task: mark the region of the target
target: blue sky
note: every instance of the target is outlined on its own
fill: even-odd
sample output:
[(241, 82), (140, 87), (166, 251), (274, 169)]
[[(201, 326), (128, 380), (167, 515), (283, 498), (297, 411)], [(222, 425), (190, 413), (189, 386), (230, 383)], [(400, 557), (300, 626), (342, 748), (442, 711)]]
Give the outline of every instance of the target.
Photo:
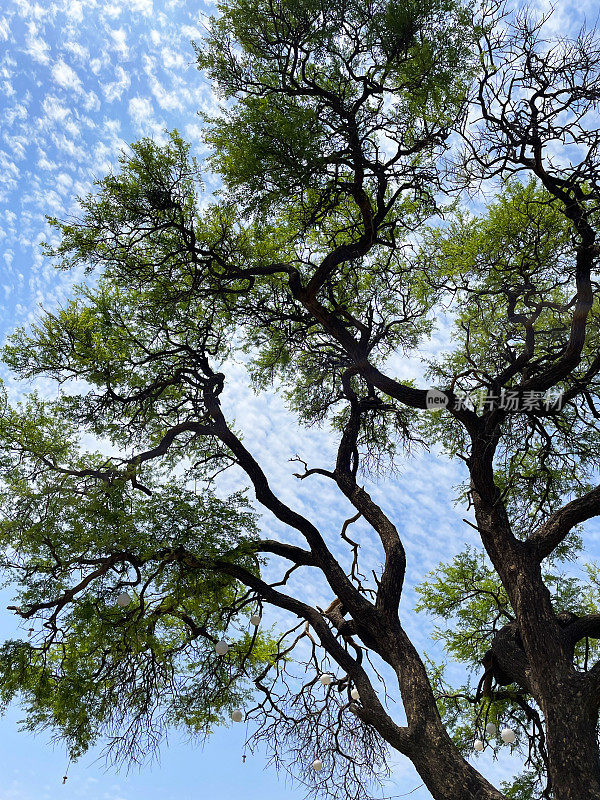
[[(0, 148), (0, 337), (36, 318), (42, 305), (51, 310), (68, 298), (81, 274), (56, 272), (41, 254), (39, 243), (48, 236), (44, 213), (64, 217), (77, 211), (76, 196), (88, 193), (95, 178), (103, 176), (115, 163), (119, 150), (144, 134), (162, 139), (165, 128), (177, 127), (201, 160), (204, 154), (197, 111), (214, 109), (216, 101), (210, 87), (195, 68), (191, 40), (199, 41), (206, 16), (215, 10), (213, 5), (185, 0), (63, 0), (58, 1), (0, 0), (0, 106), (2, 113)], [(85, 797), (91, 800), (190, 800), (206, 796), (237, 797), (243, 800), (304, 797), (302, 787), (293, 788), (271, 770), (264, 771), (265, 756), (258, 753), (242, 765), (243, 726), (219, 731), (203, 751), (175, 736), (163, 750), (161, 764), (127, 774), (106, 773), (93, 754), (71, 767), (66, 787), (60, 782), (66, 765), (63, 748), (53, 748), (44, 734), (34, 737), (17, 732), (18, 708), (11, 708), (0, 722), (0, 800)], [(473, 531), (461, 521), (465, 511), (452, 506), (452, 487), (464, 477), (460, 466), (424, 454), (405, 464), (398, 478), (372, 487), (373, 494), (394, 518), (405, 538), (410, 567), (403, 609), (405, 624), (422, 653), (427, 647), (431, 625), (413, 617), (414, 587), (435, 564), (475, 541)], [(283, 498), (315, 521), (334, 540), (349, 509), (325, 482), (297, 484), (288, 460), (298, 452), (312, 465), (328, 466), (333, 444), (326, 432), (299, 430), (278, 396), (256, 397), (248, 391), (242, 365), (231, 368), (224, 404)], [(394, 780), (384, 795), (402, 795), (421, 783), (407, 760), (394, 761)], [(553, 25), (562, 32), (593, 9), (592, 3), (562, 2)], [(14, 620), (0, 603), (0, 637), (15, 635)], [(398, 360), (395, 371), (406, 378), (419, 377), (422, 365)], [(376, 566), (379, 553), (362, 530), (364, 556)], [(303, 588), (313, 602), (327, 602), (327, 597), (317, 585)], [(508, 777), (508, 764), (491, 765), (490, 778)], [(443, 327), (425, 352), (433, 352), (446, 335)], [(240, 475), (225, 478), (224, 488), (238, 488)], [(424, 800), (429, 794), (421, 789), (409, 795), (414, 800)], [(262, 523), (275, 535), (283, 534), (272, 521)], [(218, 185), (208, 173), (205, 177), (208, 192)], [(316, 489), (321, 502), (313, 503)], [(595, 536), (593, 550), (600, 553)]]

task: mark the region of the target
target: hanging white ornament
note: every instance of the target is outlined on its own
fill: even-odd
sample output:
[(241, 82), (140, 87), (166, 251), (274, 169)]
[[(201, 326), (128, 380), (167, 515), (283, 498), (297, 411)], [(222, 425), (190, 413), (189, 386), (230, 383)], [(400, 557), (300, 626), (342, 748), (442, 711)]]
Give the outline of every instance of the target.
[(219, 640), (215, 646), (215, 650), (217, 654), (222, 656), (228, 653), (229, 648), (228, 643), (223, 640)]
[(232, 720), (237, 723), (241, 722), (243, 718), (243, 714), (241, 710), (237, 709), (233, 711), (232, 716)]
[(326, 673), (321, 675), (319, 679), (320, 681), (323, 686), (327, 686), (331, 684), (333, 679), (331, 675)]
[(473, 746), (475, 751), (481, 752), (484, 748), (484, 744), (482, 740), (476, 739)]
[(255, 627), (259, 625), (261, 621), (261, 615), (257, 614), (253, 614), (250, 618), (250, 623), (255, 626)]
[(317, 771), (318, 772), (322, 770), (323, 765), (321, 759), (317, 759), (313, 762), (312, 766), (313, 770)]
[(501, 732), (500, 736), (502, 740), (506, 743), (511, 744), (516, 741), (516, 734), (512, 729), (508, 728), (504, 728)]
[(353, 700), (357, 700), (357, 702), (360, 698), (360, 695), (358, 690), (357, 688), (353, 688), (351, 691), (351, 696)]
[(123, 608), (127, 606), (131, 603), (131, 597), (127, 592), (123, 592), (118, 595), (116, 601), (117, 605)]
[(491, 736), (494, 736), (497, 732), (497, 727), (494, 723), (490, 722), (488, 722), (485, 727), (486, 733)]

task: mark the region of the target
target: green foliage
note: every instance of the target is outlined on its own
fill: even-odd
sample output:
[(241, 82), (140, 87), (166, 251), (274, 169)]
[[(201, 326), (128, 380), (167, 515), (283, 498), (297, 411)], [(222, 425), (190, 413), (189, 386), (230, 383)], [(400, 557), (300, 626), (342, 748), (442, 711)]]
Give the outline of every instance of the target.
[(534, 770), (527, 770), (511, 782), (505, 781), (501, 781), (502, 790), (509, 800), (530, 800), (538, 795), (541, 789), (539, 779), (539, 773)]
[(445, 228), (430, 229), (425, 241), (423, 255), (430, 264), (432, 280), (445, 280), (455, 303), (455, 334), (457, 346), (449, 359), (436, 366), (436, 377), (442, 378), (464, 371), (457, 385), (466, 392), (481, 387), (483, 376), (501, 374), (506, 367), (507, 348), (515, 350), (525, 343), (524, 315), (535, 315), (536, 354), (541, 360), (564, 342), (568, 333), (566, 304), (572, 293), (575, 267), (572, 254), (573, 229), (556, 202), (534, 179), (527, 183), (507, 182), (482, 216), (474, 217), (459, 210)]
[[(119, 159), (121, 174), (108, 176), (95, 182), (99, 189), (99, 199), (93, 197), (79, 198), (85, 214), (80, 222), (67, 223), (50, 217), (49, 222), (61, 232), (61, 241), (57, 248), (46, 245), (46, 254), (57, 259), (57, 266), (67, 269), (81, 263), (89, 269), (100, 264), (105, 271), (115, 264), (135, 258), (137, 266), (146, 265), (146, 270), (158, 263), (164, 264), (165, 269), (180, 266), (181, 250), (177, 245), (182, 236), (181, 228), (164, 224), (175, 220), (183, 224), (195, 215), (196, 188), (201, 186), (195, 160), (189, 160), (189, 147), (175, 130), (169, 134), (167, 144), (161, 148), (152, 139), (144, 138), (131, 146), (131, 154), (122, 153)], [(121, 236), (104, 237), (106, 229), (119, 231)], [(140, 271), (140, 281), (147, 277), (147, 271)], [(139, 236), (139, 224), (143, 224), (144, 236)]]
[[(253, 547), (258, 535), (255, 517), (241, 493), (222, 499), (203, 488), (200, 494), (188, 488), (185, 480), (166, 477), (156, 468), (137, 468), (137, 477), (146, 486), (146, 495), (132, 489), (131, 472), (102, 455), (80, 452), (75, 423), (69, 429), (63, 403), (44, 403), (33, 394), (24, 406), (6, 410), (0, 425), (4, 451), (1, 463), (0, 503), (3, 509), (0, 537), (5, 584), (16, 594), (15, 607), (30, 628), (29, 641), (6, 641), (0, 650), (0, 698), (4, 707), (15, 697), (24, 701), (28, 730), (49, 728), (66, 741), (74, 759), (101, 738), (108, 737), (108, 751), (115, 760), (141, 760), (155, 748), (169, 725), (180, 725), (201, 736), (227, 720), (233, 708), (244, 707), (252, 697), (252, 679), (270, 663), (277, 648), (268, 633), (247, 633), (248, 606), (252, 598), (236, 579), (214, 568), (217, 563), (243, 569), (250, 575), (259, 575), (261, 563)], [(226, 657), (215, 655), (214, 642), (226, 635), (234, 640)], [(125, 588), (133, 599), (129, 606), (120, 609), (115, 599)], [(95, 468), (107, 477), (103, 481), (85, 473)]]
[(441, 640), (447, 653), (455, 659), (468, 664), (474, 669), (478, 669), (479, 662), (489, 647), (493, 635), (498, 628), (513, 618), (507, 596), (495, 571), (486, 564), (480, 552), (470, 549), (456, 556), (449, 564), (441, 564), (417, 590), (420, 598), (415, 611), (426, 611), (448, 622), (444, 628), (436, 628), (434, 636), (436, 640)]
[[(433, 286), (443, 286), (453, 327), (451, 349), (440, 358), (430, 361), (428, 376), (435, 386), (449, 386), (480, 414), (492, 408), (485, 398), (506, 396), (516, 385), (541, 373), (565, 346), (571, 332), (571, 299), (574, 291), (576, 266), (572, 250), (573, 228), (552, 197), (533, 180), (527, 183), (507, 182), (482, 215), (476, 217), (458, 209), (445, 226), (427, 230), (418, 260), (427, 265)], [(576, 385), (577, 375), (555, 385), (552, 391), (565, 393), (561, 412), (543, 415), (509, 414), (502, 423), (495, 459), (495, 478), (518, 535), (527, 536), (572, 492), (582, 494), (595, 485), (600, 462), (600, 450), (593, 412), (587, 403), (569, 401), (568, 392)], [(451, 456), (467, 456), (470, 444), (465, 428), (448, 413), (421, 416), (421, 436), (437, 443)], [(600, 345), (597, 299), (591, 313), (582, 362), (577, 374), (582, 377), (592, 364)], [(590, 401), (599, 397), (600, 386), (594, 377), (588, 384)], [(527, 364), (522, 370), (517, 359), (530, 345), (533, 349)], [(465, 500), (469, 489), (465, 486), (459, 498)], [(550, 397), (547, 408), (556, 410)]]
[[(310, 0), (266, 4), (260, 0), (219, 3), (219, 16), (211, 20), (210, 35), (197, 47), (198, 65), (207, 73), (224, 98), (235, 98), (237, 103), (224, 109), (222, 116), (208, 119), (207, 140), (213, 147), (212, 166), (224, 176), (228, 188), (248, 210), (272, 213), (293, 205), (306, 221), (316, 219), (345, 198), (344, 182), (353, 180), (353, 160), (359, 147), (374, 164), (380, 147), (372, 131), (381, 127), (407, 151), (421, 140), (428, 125), (433, 129), (453, 118), (462, 101), (473, 63), (473, 25), (470, 9), (455, 0), (429, 0), (425, 3), (368, 1), (339, 4)], [(366, 178), (376, 193), (375, 176)]]

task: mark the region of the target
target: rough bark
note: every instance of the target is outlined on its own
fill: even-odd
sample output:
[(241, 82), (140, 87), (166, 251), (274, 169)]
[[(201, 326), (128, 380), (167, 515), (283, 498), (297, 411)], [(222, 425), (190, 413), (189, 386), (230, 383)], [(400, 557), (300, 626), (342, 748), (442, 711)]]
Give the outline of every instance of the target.
[(548, 692), (540, 702), (546, 724), (546, 742), (549, 760), (548, 775), (555, 800), (600, 800), (600, 755), (597, 738), (597, 711), (582, 691), (581, 680), (572, 679)]

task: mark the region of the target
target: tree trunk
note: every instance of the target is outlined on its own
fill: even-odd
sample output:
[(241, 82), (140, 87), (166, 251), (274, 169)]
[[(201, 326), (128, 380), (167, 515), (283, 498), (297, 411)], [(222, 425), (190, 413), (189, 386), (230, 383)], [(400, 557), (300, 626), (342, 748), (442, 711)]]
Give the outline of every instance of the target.
[[(485, 779), (462, 755), (450, 737), (440, 717), (425, 667), (416, 649), (397, 620), (388, 621), (389, 626), (388, 639), (391, 654), (401, 654), (395, 665), (398, 682), (411, 732), (411, 744), (403, 751), (409, 757), (423, 781), (435, 800), (506, 800), (505, 796)], [(385, 624), (382, 619), (379, 632), (385, 634)]]
[(583, 696), (581, 692), (576, 690), (571, 690), (541, 704), (546, 720), (546, 743), (549, 760), (548, 774), (551, 783), (553, 800), (600, 800), (600, 757), (597, 734), (597, 710)]
[(434, 800), (506, 800), (506, 796), (493, 786), (473, 767), (464, 759), (444, 729), (433, 731), (428, 730), (421, 743), (410, 755), (411, 760)]

